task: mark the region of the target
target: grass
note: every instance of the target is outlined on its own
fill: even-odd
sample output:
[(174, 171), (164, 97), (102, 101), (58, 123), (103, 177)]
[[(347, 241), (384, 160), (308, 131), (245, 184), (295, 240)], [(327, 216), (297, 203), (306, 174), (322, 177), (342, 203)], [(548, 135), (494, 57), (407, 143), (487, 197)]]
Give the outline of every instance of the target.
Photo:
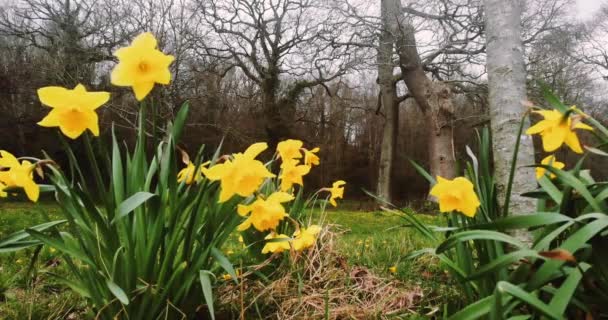
[[(443, 303), (458, 296), (446, 275), (433, 258), (424, 257), (415, 261), (404, 259), (407, 254), (415, 250), (437, 245), (424, 239), (415, 231), (404, 226), (404, 220), (398, 216), (385, 212), (368, 212), (345, 210), (330, 210), (324, 215), (315, 214), (312, 218), (313, 222), (323, 221), (332, 226), (332, 230), (338, 233), (337, 250), (347, 259), (349, 266), (364, 266), (381, 276), (401, 282), (408, 286), (421, 288), (424, 296), (417, 311), (421, 314), (436, 312)], [(83, 300), (67, 289), (51, 280), (45, 273), (50, 272), (63, 274), (65, 271), (58, 256), (49, 248), (43, 248), (31, 274), (27, 273), (34, 250), (0, 254), (0, 319), (75, 319), (86, 318), (83, 314), (86, 310)], [(59, 208), (54, 204), (0, 203), (0, 240), (15, 231), (44, 222), (48, 219), (60, 219)], [(223, 251), (235, 260), (240, 253), (236, 234), (232, 242)], [(444, 221), (441, 216), (421, 215), (420, 219), (429, 224), (441, 225)], [(396, 272), (389, 271), (390, 267), (396, 267)]]

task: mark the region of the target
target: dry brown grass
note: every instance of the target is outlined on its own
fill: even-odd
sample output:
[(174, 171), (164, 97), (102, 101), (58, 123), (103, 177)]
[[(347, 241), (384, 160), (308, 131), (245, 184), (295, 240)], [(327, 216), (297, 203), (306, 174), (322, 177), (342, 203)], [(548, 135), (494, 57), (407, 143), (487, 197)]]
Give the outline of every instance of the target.
[[(290, 261), (285, 258), (271, 276), (272, 282), (264, 282), (258, 277), (254, 277), (252, 272), (245, 272), (239, 279), (239, 285), (229, 282), (219, 290), (219, 301), (221, 305), (228, 306), (242, 318), (256, 317), (266, 319), (382, 319), (411, 313), (422, 296), (422, 290), (418, 287), (409, 287), (398, 281), (377, 276), (368, 269), (360, 266), (349, 266), (346, 259), (335, 251), (335, 243), (336, 233), (325, 231), (320, 234), (317, 246), (300, 255), (292, 253)], [(261, 269), (267, 262), (255, 269)], [(280, 261), (272, 261), (276, 264)]]

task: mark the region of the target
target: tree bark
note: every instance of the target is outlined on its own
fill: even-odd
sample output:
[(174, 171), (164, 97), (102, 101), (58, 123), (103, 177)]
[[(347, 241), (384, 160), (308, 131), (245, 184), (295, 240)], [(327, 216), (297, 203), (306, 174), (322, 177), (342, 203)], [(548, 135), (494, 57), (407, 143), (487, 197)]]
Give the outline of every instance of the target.
[[(524, 64), (520, 22), (521, 9), (519, 0), (485, 0), (485, 4), (487, 55), (487, 70), (488, 74), (490, 115), (495, 173), (499, 200), (502, 204), (504, 200), (512, 162), (513, 151), (517, 136), (519, 124), (525, 111), (522, 103), (526, 98), (526, 76)], [(532, 213), (536, 207), (533, 199), (521, 197), (520, 194), (533, 189), (535, 184), (533, 168), (525, 168), (521, 166), (534, 164), (534, 158), (532, 140), (526, 136), (522, 136), (517, 159), (517, 168), (513, 181), (510, 211), (514, 214)], [(526, 238), (529, 236), (523, 233), (522, 237)]]
[(415, 37), (415, 29), (410, 22), (405, 18), (400, 0), (382, 0), (387, 7), (390, 30), (395, 40), (396, 50), (399, 57), (399, 64), (401, 72), (401, 76), (409, 91), (424, 114), (429, 132), (429, 158), (431, 175), (452, 178), (456, 175), (456, 162), (453, 144), (453, 107), (451, 102), (452, 94), (448, 86), (440, 82), (434, 82), (425, 74), (417, 48)]
[(456, 171), (456, 160), (454, 146), (453, 110), (452, 97), (452, 93), (449, 87), (443, 83), (439, 82), (431, 82), (430, 93), (430, 99), (428, 99), (427, 123), (429, 124), (429, 154), (430, 172), (435, 176), (440, 176), (446, 178), (452, 178), (458, 175)]
[(383, 24), (379, 39), (377, 62), (378, 64), (378, 83), (380, 87), (380, 99), (378, 101), (382, 108), (385, 120), (384, 123), (380, 153), (379, 167), (376, 192), (379, 197), (390, 202), (392, 201), (391, 186), (394, 160), (398, 134), (398, 117), (399, 113), (395, 82), (393, 79), (393, 71), (394, 67), (392, 59), (393, 55), (394, 39), (390, 30), (388, 15), (389, 13), (387, 3), (383, 1), (381, 11)]

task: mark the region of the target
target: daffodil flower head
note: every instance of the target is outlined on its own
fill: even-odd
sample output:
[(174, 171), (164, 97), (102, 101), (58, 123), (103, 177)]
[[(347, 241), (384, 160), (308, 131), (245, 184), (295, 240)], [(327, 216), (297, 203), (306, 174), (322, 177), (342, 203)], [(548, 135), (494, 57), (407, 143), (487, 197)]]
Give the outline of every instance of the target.
[(307, 228), (302, 228), (293, 233), (294, 238), (293, 243), (294, 249), (297, 251), (302, 251), (313, 246), (316, 241), (318, 236), (322, 229), (319, 225), (312, 225)]
[(278, 253), (282, 252), (286, 250), (290, 250), (291, 246), (290, 247), (291, 238), (284, 234), (277, 234), (272, 232), (264, 238), (271, 241), (267, 241), (262, 250), (262, 254), (271, 253)]
[(566, 115), (557, 110), (539, 110), (533, 112), (541, 115), (544, 119), (540, 121), (533, 126), (526, 130), (526, 134), (540, 134), (542, 139), (543, 147), (546, 152), (552, 152), (558, 149), (563, 144), (565, 144), (576, 153), (583, 153), (578, 137), (574, 130), (574, 129), (593, 130), (593, 128), (579, 121), (574, 121), (573, 123), (572, 117)]
[(109, 100), (110, 96), (109, 92), (89, 92), (83, 85), (79, 84), (73, 89), (67, 89), (62, 87), (52, 86), (40, 88), (37, 92), (40, 101), (45, 105), (52, 108), (48, 115), (37, 124), (44, 127), (58, 127), (64, 135), (72, 139), (78, 138), (88, 128), (95, 137), (99, 135), (98, 117), (95, 110), (104, 104)]
[[(557, 169), (563, 169), (566, 165), (562, 162), (557, 161), (554, 155), (550, 155), (541, 160), (541, 164), (545, 165), (550, 166)], [(541, 167), (537, 167), (535, 171), (536, 171), (536, 178), (539, 179), (543, 177), (545, 175), (546, 169)], [(551, 179), (555, 178), (555, 174), (551, 173), (549, 176), (550, 180)]]
[(329, 201), (331, 205), (335, 207), (337, 206), (336, 199), (343, 199), (344, 189), (343, 185), (347, 184), (346, 183), (346, 182), (342, 180), (338, 180), (333, 183), (331, 188), (324, 189), (330, 192), (330, 197)]
[(275, 192), (266, 199), (259, 198), (249, 205), (239, 205), (237, 209), (239, 215), (244, 216), (250, 215), (245, 221), (238, 226), (237, 230), (242, 231), (246, 230), (252, 225), (256, 230), (261, 231), (273, 230), (277, 227), (281, 220), (288, 216), (282, 203), (290, 201), (294, 199), (293, 195), (285, 192)]
[(397, 272), (397, 268), (396, 266), (392, 266), (388, 268), (389, 272), (395, 274)]
[(318, 153), (320, 151), (320, 147), (316, 147), (311, 150), (303, 149), (304, 155), (304, 164), (309, 166), (318, 165), (320, 164), (320, 158), (314, 153)]
[(23, 189), (30, 200), (34, 202), (38, 200), (40, 190), (38, 185), (34, 182), (33, 175), (33, 171), (36, 165), (24, 159), (20, 164), (16, 157), (7, 151), (0, 150), (0, 167), (3, 169), (0, 172), (0, 182), (5, 186), (1, 188), (2, 194), (4, 188), (17, 187)]
[(310, 172), (310, 166), (298, 164), (298, 160), (290, 159), (291, 160), (284, 161), (281, 165), (281, 173), (280, 177), (281, 181), (281, 191), (286, 191), (290, 189), (294, 184), (303, 185), (303, 176)]
[(232, 160), (227, 160), (223, 163), (214, 165), (210, 169), (202, 168), (204, 175), (210, 180), (214, 181), (221, 180), (221, 189), (219, 198), (219, 202), (225, 202), (236, 194), (246, 198), (251, 195), (256, 191), (266, 178), (276, 177), (260, 161), (255, 159), (260, 153), (267, 149), (267, 143), (254, 143), (243, 153), (234, 154)]
[(303, 142), (299, 140), (290, 139), (283, 141), (279, 142), (277, 146), (277, 151), (279, 155), (283, 162), (285, 162), (294, 159), (298, 159), (302, 157), (300, 150), (303, 146)]
[(437, 175), (437, 182), (430, 191), (430, 194), (438, 199), (441, 212), (445, 212), (458, 211), (469, 217), (474, 217), (480, 204), (479, 200), (474, 190), (473, 184), (466, 177), (458, 177), (452, 180), (445, 179)]
[(177, 179), (177, 181), (181, 183), (181, 182), (185, 181), (185, 184), (190, 185), (195, 182), (196, 182), (200, 181), (203, 177), (203, 168), (210, 162), (206, 162), (202, 164), (201, 165), (198, 173), (195, 172), (196, 168), (196, 166), (191, 162), (189, 162), (186, 167), (178, 172)]
[(166, 85), (171, 82), (171, 74), (168, 66), (174, 61), (174, 57), (170, 55), (166, 55), (157, 49), (157, 40), (151, 33), (147, 32), (141, 34), (134, 39), (130, 46), (118, 49), (114, 54), (118, 59), (119, 63), (113, 70), (111, 74), (111, 84), (118, 86), (128, 86), (132, 87), (137, 100), (141, 101), (150, 93), (156, 83)]

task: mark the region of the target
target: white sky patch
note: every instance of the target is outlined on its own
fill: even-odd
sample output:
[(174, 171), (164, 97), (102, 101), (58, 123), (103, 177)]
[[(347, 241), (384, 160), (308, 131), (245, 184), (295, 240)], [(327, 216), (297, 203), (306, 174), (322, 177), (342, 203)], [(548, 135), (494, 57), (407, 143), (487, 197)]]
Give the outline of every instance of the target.
[(606, 4), (608, 2), (605, 0), (576, 0), (577, 17), (582, 20), (587, 20), (591, 18), (596, 13), (597, 13), (602, 4)]

